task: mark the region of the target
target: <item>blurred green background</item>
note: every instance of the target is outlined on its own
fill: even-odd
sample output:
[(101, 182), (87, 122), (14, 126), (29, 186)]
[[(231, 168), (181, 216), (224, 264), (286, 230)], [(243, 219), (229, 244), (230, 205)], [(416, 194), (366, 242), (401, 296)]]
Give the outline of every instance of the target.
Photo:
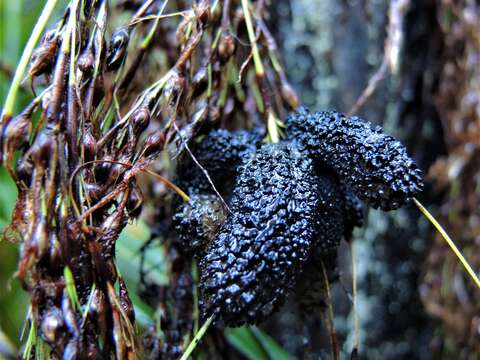
[[(3, 235), (5, 227), (9, 224), (17, 193), (16, 188), (4, 167), (0, 167), (0, 231), (2, 235), (0, 239), (0, 329), (16, 348), (19, 344), (20, 336), (27, 310), (28, 299), (26, 293), (21, 288), (13, 276), (16, 268), (18, 256), (18, 244), (14, 244), (5, 239)], [(0, 0), (0, 101), (3, 106), (12, 76), (24, 46), (43, 6), (43, 1), (33, 0)], [(28, 102), (30, 96), (21, 89), (16, 105), (17, 110)]]

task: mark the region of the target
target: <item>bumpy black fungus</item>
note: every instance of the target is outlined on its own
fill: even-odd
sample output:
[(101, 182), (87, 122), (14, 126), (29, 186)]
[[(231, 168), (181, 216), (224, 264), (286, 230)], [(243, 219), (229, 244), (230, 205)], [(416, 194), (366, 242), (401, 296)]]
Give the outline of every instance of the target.
[(191, 149), (229, 204), (231, 212), (227, 214), (201, 170), (193, 162), (183, 164), (179, 169), (179, 181), (189, 191), (192, 200), (187, 204), (180, 205), (173, 221), (184, 248), (194, 253), (200, 261), (200, 306), (204, 317), (215, 314), (215, 320), (229, 326), (260, 323), (281, 305), (294, 286), (297, 299), (303, 307), (323, 305), (325, 283), (324, 270), (330, 282), (336, 274), (336, 251), (341, 238), (351, 239), (353, 228), (363, 225), (363, 200), (369, 205), (387, 210), (398, 208), (418, 192), (423, 186), (419, 170), (408, 156), (404, 147), (396, 140), (357, 118), (348, 118), (336, 112), (309, 113), (305, 108), (287, 119), (286, 140), (278, 144), (261, 145), (262, 135), (258, 132), (215, 130)]
[(353, 191), (347, 186), (342, 184), (341, 188), (343, 193), (344, 201), (344, 238), (348, 241), (350, 241), (352, 237), (352, 233), (355, 227), (359, 227), (363, 226), (365, 209), (363, 204)]
[(217, 320), (231, 326), (260, 323), (283, 303), (287, 291), (292, 287), (303, 262), (307, 259), (315, 234), (315, 215), (318, 210), (317, 181), (312, 162), (294, 147), (285, 145), (266, 145), (246, 159), (240, 167), (231, 203), (233, 216), (229, 217), (221, 230), (215, 238), (200, 263), (201, 275), (201, 305), (204, 316), (215, 314)]
[[(242, 160), (247, 154), (252, 152), (261, 146), (263, 137), (260, 131), (255, 130), (251, 131), (241, 130), (232, 132), (222, 129), (211, 131), (201, 142), (192, 146), (192, 152), (197, 160), (208, 173), (215, 185), (220, 191), (224, 192), (230, 188), (237, 173), (237, 169)], [(188, 161), (180, 165), (178, 172), (181, 183), (201, 191), (212, 191), (211, 186), (206, 177), (198, 166), (192, 161)]]
[(392, 137), (384, 134), (379, 126), (374, 128), (370, 124), (357, 117), (349, 117), (334, 111), (311, 112), (303, 107), (301, 110), (289, 116), (286, 122), (287, 139), (298, 142), (316, 159), (333, 168), (342, 180), (349, 184), (359, 197), (371, 206), (385, 210), (397, 209), (422, 190), (423, 184), (420, 171), (414, 162), (408, 155), (404, 146)]
[(173, 217), (173, 223), (184, 251), (192, 251), (198, 257), (202, 255), (205, 248), (215, 236), (226, 217), (226, 211), (223, 207), (221, 202), (215, 194), (200, 194), (190, 191), (190, 202), (180, 204), (177, 211)]

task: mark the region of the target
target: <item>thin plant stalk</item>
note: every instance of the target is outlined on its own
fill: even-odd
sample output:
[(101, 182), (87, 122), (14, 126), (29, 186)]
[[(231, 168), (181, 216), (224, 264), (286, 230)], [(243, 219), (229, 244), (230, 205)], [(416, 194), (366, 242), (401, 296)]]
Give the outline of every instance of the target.
[(353, 307), (354, 329), (354, 349), (359, 350), (359, 346), (360, 338), (359, 334), (360, 332), (360, 326), (357, 308), (357, 280), (356, 257), (356, 253), (353, 241), (350, 245), (351, 252), (352, 272), (352, 299)]
[(48, 0), (44, 8), (33, 29), (29, 39), (24, 49), (18, 65), (15, 72), (14, 77), (6, 98), (1, 118), (3, 123), (7, 118), (11, 117), (14, 109), (14, 106), (18, 90), (21, 84), (22, 78), (28, 65), (30, 59), (36, 45), (50, 17), (57, 2), (57, 0)]
[(214, 315), (211, 315), (205, 322), (196, 334), (181, 357), (180, 360), (187, 360), (205, 333), (207, 329), (208, 329), (214, 318)]
[(264, 69), (263, 64), (260, 57), (257, 45), (255, 33), (253, 27), (251, 16), (248, 7), (248, 0), (242, 0), (242, 6), (245, 18), (245, 22), (249, 38), (252, 48), (252, 52), (255, 69), (257, 76), (264, 76)]
[(416, 198), (412, 198), (415, 204), (426, 218), (431, 222), (450, 247), (460, 261), (463, 266), (468, 274), (472, 279), (478, 288), (480, 289), (480, 281), (478, 277), (475, 272), (447, 233), (434, 217), (430, 213)]
[(327, 272), (323, 261), (321, 261), (322, 270), (325, 283), (325, 288), (327, 300), (327, 309), (328, 313), (326, 322), (328, 326), (330, 334), (331, 350), (332, 355), (332, 359), (339, 360), (339, 353), (338, 342), (335, 328), (334, 319), (334, 315), (331, 297), (330, 285), (329, 284)]

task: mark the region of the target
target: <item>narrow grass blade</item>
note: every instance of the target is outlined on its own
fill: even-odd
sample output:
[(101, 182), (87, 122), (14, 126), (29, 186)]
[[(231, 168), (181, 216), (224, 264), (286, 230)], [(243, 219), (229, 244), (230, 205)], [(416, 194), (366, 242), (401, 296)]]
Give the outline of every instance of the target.
[(270, 359), (281, 360), (294, 360), (294, 357), (286, 351), (272, 338), (264, 332), (255, 326), (254, 326), (250, 328), (252, 332), (262, 345), (265, 350), (269, 355)]
[(265, 350), (261, 344), (251, 332), (250, 328), (246, 327), (242, 327), (238, 328), (230, 328), (225, 330), (225, 335), (228, 342), (247, 358), (250, 360), (269, 360), (269, 357)]
[(460, 251), (444, 229), (430, 213), (417, 199), (413, 198), (415, 204), (427, 219), (431, 222), (447, 243), (460, 261), (463, 266), (469, 275), (474, 281), (478, 288), (480, 288), (480, 281), (478, 277), (474, 271)]
[(197, 333), (190, 343), (180, 359), (181, 360), (187, 360), (199, 342), (212, 322), (214, 317), (212, 314), (202, 326)]
[(14, 104), (23, 75), (27, 67), (35, 46), (43, 31), (50, 17), (57, 2), (57, 0), (48, 0), (38, 20), (24, 49), (18, 65), (15, 72), (13, 80), (7, 95), (2, 113), (2, 122), (4, 118), (12, 115)]

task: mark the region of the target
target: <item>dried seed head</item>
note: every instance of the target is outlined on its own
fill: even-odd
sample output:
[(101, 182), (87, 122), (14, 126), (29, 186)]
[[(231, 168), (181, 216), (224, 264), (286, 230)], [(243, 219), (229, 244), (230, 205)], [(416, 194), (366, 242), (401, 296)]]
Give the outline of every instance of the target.
[(33, 166), (32, 162), (25, 158), (22, 158), (18, 160), (16, 170), (16, 174), (19, 181), (24, 181), (25, 185), (29, 186), (31, 182), (31, 178), (33, 171)]
[(93, 202), (94, 203), (98, 201), (104, 194), (105, 188), (97, 183), (86, 183), (85, 181), (84, 185), (84, 189), (89, 200)]
[(43, 213), (39, 221), (34, 230), (29, 241), (29, 247), (35, 248), (36, 256), (37, 260), (41, 259), (47, 252), (49, 247), (48, 234), (47, 226), (45, 216)]
[(166, 135), (165, 137), (165, 132), (161, 130), (157, 131), (154, 132), (149, 135), (148, 135), (144, 142), (144, 148), (143, 153), (145, 157), (147, 157), (162, 150), (163, 150), (165, 143)]
[(95, 60), (92, 49), (89, 47), (85, 49), (79, 57), (77, 63), (77, 65), (80, 70), (84, 75), (88, 75), (91, 74), (94, 68)]
[(60, 334), (62, 334), (64, 330), (64, 323), (62, 314), (60, 310), (56, 307), (52, 307), (42, 316), (41, 325), (41, 333), (47, 342), (51, 343), (55, 343), (56, 339), (58, 339)]
[(140, 215), (142, 210), (143, 200), (143, 195), (139, 188), (135, 185), (130, 192), (128, 200), (126, 207), (128, 214), (130, 218), (138, 218)]
[(299, 100), (297, 95), (295, 91), (287, 81), (283, 81), (281, 87), (281, 95), (284, 102), (287, 103), (291, 110), (294, 110), (298, 108), (299, 104)]
[(141, 107), (140, 109), (136, 110), (130, 119), (131, 122), (133, 126), (133, 130), (135, 135), (137, 136), (141, 134), (148, 126), (150, 121), (150, 112), (147, 107)]
[(203, 0), (195, 6), (194, 4), (194, 13), (200, 26), (204, 27), (208, 25), (210, 23), (211, 19), (211, 14), (209, 1)]
[(51, 70), (59, 43), (59, 37), (56, 30), (52, 30), (46, 33), (42, 41), (37, 49), (33, 52), (30, 64), (29, 74), (32, 76), (38, 76), (42, 74)]
[(187, 83), (185, 76), (177, 71), (175, 71), (169, 78), (166, 84), (163, 91), (163, 95), (168, 103), (174, 106), (178, 99), (183, 93)]
[(195, 97), (199, 95), (204, 92), (208, 85), (208, 76), (207, 67), (203, 66), (197, 70), (197, 71), (193, 77), (191, 83), (191, 87), (190, 87), (192, 95), (192, 97)]
[(28, 144), (31, 132), (31, 113), (22, 113), (10, 120), (6, 126), (3, 134), (5, 145), (10, 149), (14, 151)]
[(31, 156), (33, 161), (36, 165), (41, 164), (44, 166), (46, 166), (51, 158), (54, 151), (54, 142), (53, 129), (47, 126), (37, 136), (35, 140), (30, 149)]
[(226, 63), (235, 52), (236, 47), (235, 40), (232, 35), (228, 34), (225, 35), (225, 34), (220, 37), (218, 45), (218, 53), (222, 62)]
[(132, 324), (134, 324), (135, 320), (135, 315), (134, 311), (133, 304), (129, 296), (127, 287), (122, 277), (121, 277), (117, 280), (119, 280), (119, 298), (121, 306), (123, 311), (127, 316)]
[(58, 269), (62, 264), (62, 257), (59, 240), (58, 236), (55, 230), (50, 230), (49, 235), (48, 233), (49, 251), (49, 257), (48, 262), (49, 260), (50, 269)]
[(118, 69), (123, 61), (126, 55), (130, 36), (128, 28), (122, 27), (115, 31), (112, 35), (108, 49), (106, 61), (107, 71), (113, 71)]
[(113, 156), (109, 155), (107, 155), (102, 158), (102, 160), (105, 160), (96, 165), (94, 170), (97, 183), (102, 183), (106, 182), (109, 178), (110, 174), (110, 171), (112, 167)]
[(83, 148), (85, 161), (90, 161), (94, 159), (95, 158), (96, 150), (96, 144), (97, 144), (96, 140), (91, 132), (90, 128), (86, 128), (83, 135), (82, 140), (82, 146)]

